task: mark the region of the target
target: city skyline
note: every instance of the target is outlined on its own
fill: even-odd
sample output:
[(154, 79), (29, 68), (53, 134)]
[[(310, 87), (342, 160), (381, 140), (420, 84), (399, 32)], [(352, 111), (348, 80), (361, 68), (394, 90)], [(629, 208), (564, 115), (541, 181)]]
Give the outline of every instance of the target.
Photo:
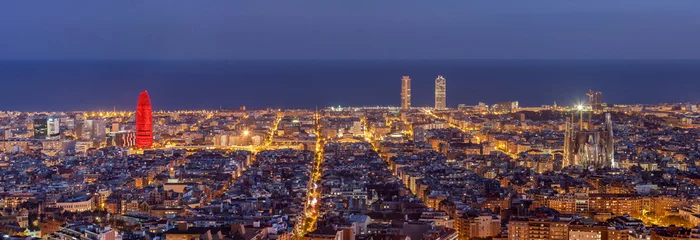
[(0, 240), (541, 240), (700, 240), (700, 47), (700, 0), (599, 0), (579, 1), (539, 0), (473, 1), (469, 0), (235, 1), (150, 0), (144, 1), (0, 1), (0, 233)]
[[(553, 238), (604, 240), (657, 239), (661, 236), (679, 236), (686, 240), (700, 232), (699, 174), (700, 104), (678, 104), (643, 107), (605, 104), (604, 92), (591, 92), (588, 105), (523, 108), (516, 102), (502, 102), (439, 110), (431, 108), (282, 109), (220, 111), (154, 112), (151, 116), (149, 90), (138, 93), (136, 113), (92, 113), (76, 112), (19, 114), (0, 112), (0, 187), (0, 207), (8, 218), (0, 224), (0, 234), (66, 239), (85, 233), (103, 238), (130, 239), (147, 237), (202, 239), (212, 234), (229, 238), (264, 239), (304, 239), (343, 240), (378, 237), (466, 240), (471, 238), (538, 239), (542, 231), (548, 231)], [(118, 221), (135, 217), (148, 219), (143, 226)], [(336, 225), (344, 220), (354, 225)], [(395, 232), (379, 232), (388, 228)]]
[[(115, 63), (14, 63), (0, 62), (0, 79), (6, 80), (0, 101), (5, 102), (0, 108), (4, 111), (66, 111), (131, 110), (133, 93), (146, 89), (161, 100), (152, 107), (156, 110), (237, 108), (242, 105), (253, 109), (274, 108), (309, 108), (335, 106), (399, 106), (396, 99), (397, 79), (403, 74), (412, 76), (412, 105), (425, 107), (434, 106), (434, 81), (436, 74), (450, 78), (448, 107), (454, 108), (461, 104), (473, 105), (479, 102), (493, 103), (518, 100), (522, 106), (552, 105), (555, 101), (564, 107), (588, 101), (587, 92), (592, 89), (605, 93), (606, 102), (617, 104), (650, 104), (680, 102), (700, 102), (694, 90), (700, 85), (695, 76), (700, 76), (700, 62), (674, 62), (643, 61), (639, 62), (523, 61), (461, 61), (319, 62), (283, 62), (246, 62), (162, 63), (135, 62)], [(55, 90), (63, 87), (71, 93)]]

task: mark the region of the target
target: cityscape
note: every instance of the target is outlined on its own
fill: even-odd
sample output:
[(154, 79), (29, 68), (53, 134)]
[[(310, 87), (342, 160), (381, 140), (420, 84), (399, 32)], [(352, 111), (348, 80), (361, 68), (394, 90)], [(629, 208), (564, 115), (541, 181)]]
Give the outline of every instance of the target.
[(397, 107), (335, 107), (311, 109), (229, 109), (190, 111), (153, 111), (159, 99), (145, 91), (133, 96), (137, 107), (132, 111), (2, 112), (0, 150), (0, 231), (6, 239), (249, 239), (370, 240), (567, 239), (700, 239), (700, 137), (699, 104), (687, 103), (647, 105), (625, 105), (606, 103), (603, 93), (591, 90), (585, 95), (589, 100), (575, 105), (520, 106), (517, 101), (449, 107), (448, 77), (439, 75), (434, 80), (434, 107), (411, 106), (411, 76), (397, 77)]
[(700, 0), (515, 0), (495, 1), (473, 0), (327, 0), (201, 1), (185, 0), (109, 1), (77, 0), (0, 1), (0, 237), (4, 240), (700, 240), (700, 13)]

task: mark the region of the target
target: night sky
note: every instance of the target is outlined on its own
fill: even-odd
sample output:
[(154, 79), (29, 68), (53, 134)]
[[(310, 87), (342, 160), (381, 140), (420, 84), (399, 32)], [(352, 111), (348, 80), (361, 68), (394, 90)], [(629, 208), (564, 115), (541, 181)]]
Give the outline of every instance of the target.
[(0, 5), (0, 59), (285, 59), (459, 59), (566, 58), (683, 59), (700, 58), (700, 0), (595, 0), (585, 1), (571, 0), (483, 1), (449, 0), (432, 1), (418, 0), (363, 0), (341, 1), (315, 0), (265, 0), (249, 1), (227, 0), (198, 1), (188, 0), (128, 0), (124, 1), (64, 0), (2, 1)]
[[(582, 101), (589, 89), (604, 92), (604, 100), (613, 103), (646, 103), (700, 101), (700, 61), (688, 59), (700, 59), (700, 0), (435, 0), (106, 0), (8, 0), (0, 2), (0, 80), (3, 84), (0, 96), (0, 110), (61, 110), (134, 109), (139, 92), (148, 89), (155, 109), (192, 109), (247, 106), (251, 108), (310, 108), (334, 105), (399, 105), (400, 77), (412, 75), (414, 106), (433, 105), (433, 81), (439, 73), (447, 78), (448, 106), (518, 100), (526, 107), (552, 103), (569, 104)], [(594, 61), (584, 63), (568, 62), (564, 59)]]

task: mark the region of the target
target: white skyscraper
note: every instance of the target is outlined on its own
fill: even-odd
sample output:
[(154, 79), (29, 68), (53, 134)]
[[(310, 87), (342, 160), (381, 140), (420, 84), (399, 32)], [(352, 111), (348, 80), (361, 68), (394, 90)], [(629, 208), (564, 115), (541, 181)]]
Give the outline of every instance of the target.
[(443, 76), (439, 75), (438, 76), (435, 81), (435, 109), (438, 110), (442, 110), (446, 109), (446, 80)]
[(50, 139), (54, 139), (59, 137), (60, 135), (60, 122), (58, 118), (48, 118), (47, 123), (47, 138)]

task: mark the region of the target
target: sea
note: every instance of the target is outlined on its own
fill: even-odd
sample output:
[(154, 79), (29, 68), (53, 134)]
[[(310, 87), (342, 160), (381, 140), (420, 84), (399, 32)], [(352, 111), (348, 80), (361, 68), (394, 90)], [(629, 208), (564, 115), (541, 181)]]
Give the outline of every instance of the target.
[(406, 75), (411, 77), (412, 106), (433, 106), (435, 78), (440, 74), (447, 79), (447, 105), (454, 108), (460, 104), (475, 105), (481, 102), (488, 104), (509, 101), (519, 101), (520, 106), (571, 105), (587, 101), (585, 93), (590, 90), (603, 92), (603, 102), (615, 104), (650, 104), (676, 102), (700, 102), (700, 60), (381, 60), (238, 60), (234, 61), (0, 61), (0, 111), (22, 111), (133, 110), (141, 91), (148, 90), (154, 109), (170, 110), (185, 109), (238, 109), (241, 105), (251, 109), (276, 108), (321, 108), (333, 106), (400, 106), (401, 77)]

